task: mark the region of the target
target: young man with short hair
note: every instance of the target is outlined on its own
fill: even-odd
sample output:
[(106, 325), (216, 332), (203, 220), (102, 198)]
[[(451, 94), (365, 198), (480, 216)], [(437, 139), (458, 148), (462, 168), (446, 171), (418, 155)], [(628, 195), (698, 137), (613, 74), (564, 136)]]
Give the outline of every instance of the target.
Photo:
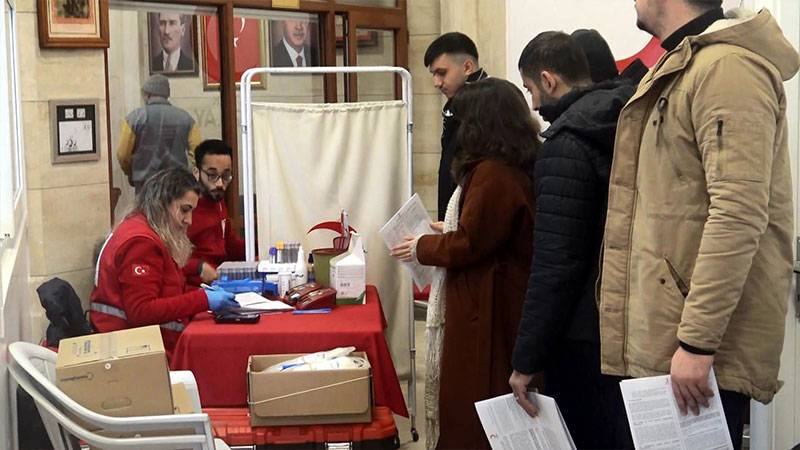
[(450, 198), (456, 186), (451, 173), (452, 160), (457, 150), (456, 141), (456, 135), (458, 128), (458, 121), (450, 111), (451, 99), (464, 84), (481, 80), (489, 76), (479, 65), (477, 48), (474, 43), (468, 36), (458, 32), (451, 32), (442, 35), (433, 41), (429, 46), (424, 56), (424, 63), (432, 75), (434, 87), (438, 89), (447, 99), (442, 111), (443, 125), (441, 140), (442, 149), (438, 174), (438, 220), (442, 222)]
[(196, 167), (193, 172), (204, 189), (193, 212), (193, 218), (187, 234), (194, 247), (192, 254), (183, 270), (189, 285), (198, 286), (202, 283), (210, 283), (218, 277), (216, 269), (223, 261), (243, 261), (245, 254), (244, 242), (234, 230), (229, 217), (225, 199), (225, 192), (233, 179), (232, 170), (232, 148), (221, 140), (211, 139), (202, 142), (195, 150)]
[(541, 135), (546, 139), (537, 156), (534, 178), (536, 197), (533, 255), (526, 296), (512, 361), (514, 370), (509, 381), (518, 402), (529, 414), (536, 415), (536, 407), (527, 399), (526, 390), (535, 373), (545, 372), (545, 393), (555, 398), (578, 448), (609, 448), (602, 434), (601, 398), (598, 388), (600, 379), (598, 315), (595, 300), (595, 291), (606, 208), (606, 199), (618, 114), (635, 90), (633, 83), (621, 78), (593, 84), (586, 58), (578, 43), (565, 33), (549, 31), (540, 34), (528, 43), (519, 58), (519, 69), (525, 86), (531, 95), (532, 105), (551, 126)]

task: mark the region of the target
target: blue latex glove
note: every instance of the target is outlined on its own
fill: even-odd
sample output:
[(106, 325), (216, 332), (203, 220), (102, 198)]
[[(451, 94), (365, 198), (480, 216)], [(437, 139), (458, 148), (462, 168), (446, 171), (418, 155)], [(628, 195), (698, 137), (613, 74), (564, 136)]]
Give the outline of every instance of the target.
[(205, 288), (204, 290), (207, 296), (209, 308), (215, 312), (239, 307), (240, 305), (234, 300), (235, 296), (234, 294), (216, 287), (212, 288)]

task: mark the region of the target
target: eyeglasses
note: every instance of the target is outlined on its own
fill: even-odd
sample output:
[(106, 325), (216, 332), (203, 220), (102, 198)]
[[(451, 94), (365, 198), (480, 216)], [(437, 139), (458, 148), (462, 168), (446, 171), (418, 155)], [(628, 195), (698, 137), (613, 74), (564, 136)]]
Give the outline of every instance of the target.
[(200, 171), (204, 173), (211, 184), (215, 183), (220, 179), (226, 184), (231, 182), (234, 176), (229, 172), (224, 172), (221, 176), (215, 172), (210, 172), (200, 169)]

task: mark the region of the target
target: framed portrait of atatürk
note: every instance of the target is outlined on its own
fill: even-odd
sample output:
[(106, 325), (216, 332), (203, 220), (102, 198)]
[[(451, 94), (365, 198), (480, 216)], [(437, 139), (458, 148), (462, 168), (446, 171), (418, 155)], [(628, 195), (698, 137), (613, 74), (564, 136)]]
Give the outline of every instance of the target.
[(148, 39), (149, 71), (150, 75), (158, 73), (167, 76), (194, 75), (198, 74), (197, 53), (197, 25), (196, 16), (172, 11), (148, 12)]

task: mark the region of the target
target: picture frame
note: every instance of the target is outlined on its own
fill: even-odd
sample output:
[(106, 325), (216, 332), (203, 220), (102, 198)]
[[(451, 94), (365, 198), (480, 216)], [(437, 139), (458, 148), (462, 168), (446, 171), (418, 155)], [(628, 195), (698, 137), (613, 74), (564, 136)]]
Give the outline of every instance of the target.
[(321, 65), (320, 36), (319, 20), (315, 18), (299, 18), (295, 19), (269, 19), (270, 67), (296, 67), (288, 49), (293, 44), (299, 46), (302, 42), (303, 66), (312, 67)]
[(68, 163), (86, 161), (96, 161), (100, 159), (99, 142), (99, 99), (78, 99), (76, 100), (54, 100), (49, 102), (51, 122), (51, 136), (53, 143), (53, 148), (51, 160), (53, 164)]
[(109, 48), (108, 18), (108, 0), (37, 0), (37, 20), (40, 48)]
[[(358, 29), (356, 38), (357, 46), (360, 48), (373, 47), (378, 45), (379, 31), (375, 30)], [(340, 34), (337, 34), (336, 39), (336, 48), (343, 48), (345, 44), (344, 36)]]
[[(266, 36), (263, 20), (255, 18), (234, 17), (234, 54), (236, 87), (240, 85), (239, 81), (246, 70), (255, 67), (263, 67), (266, 60), (265, 45)], [(206, 91), (219, 89), (221, 77), (221, 64), (218, 20), (216, 16), (204, 16), (200, 22), (201, 31), (200, 36), (203, 67), (203, 86)], [(265, 81), (260, 74), (253, 78), (251, 85), (255, 87), (266, 88)]]
[(162, 74), (169, 77), (176, 76), (194, 76), (198, 75), (197, 44), (197, 19), (195, 15), (171, 11), (147, 12), (147, 23), (149, 74)]

